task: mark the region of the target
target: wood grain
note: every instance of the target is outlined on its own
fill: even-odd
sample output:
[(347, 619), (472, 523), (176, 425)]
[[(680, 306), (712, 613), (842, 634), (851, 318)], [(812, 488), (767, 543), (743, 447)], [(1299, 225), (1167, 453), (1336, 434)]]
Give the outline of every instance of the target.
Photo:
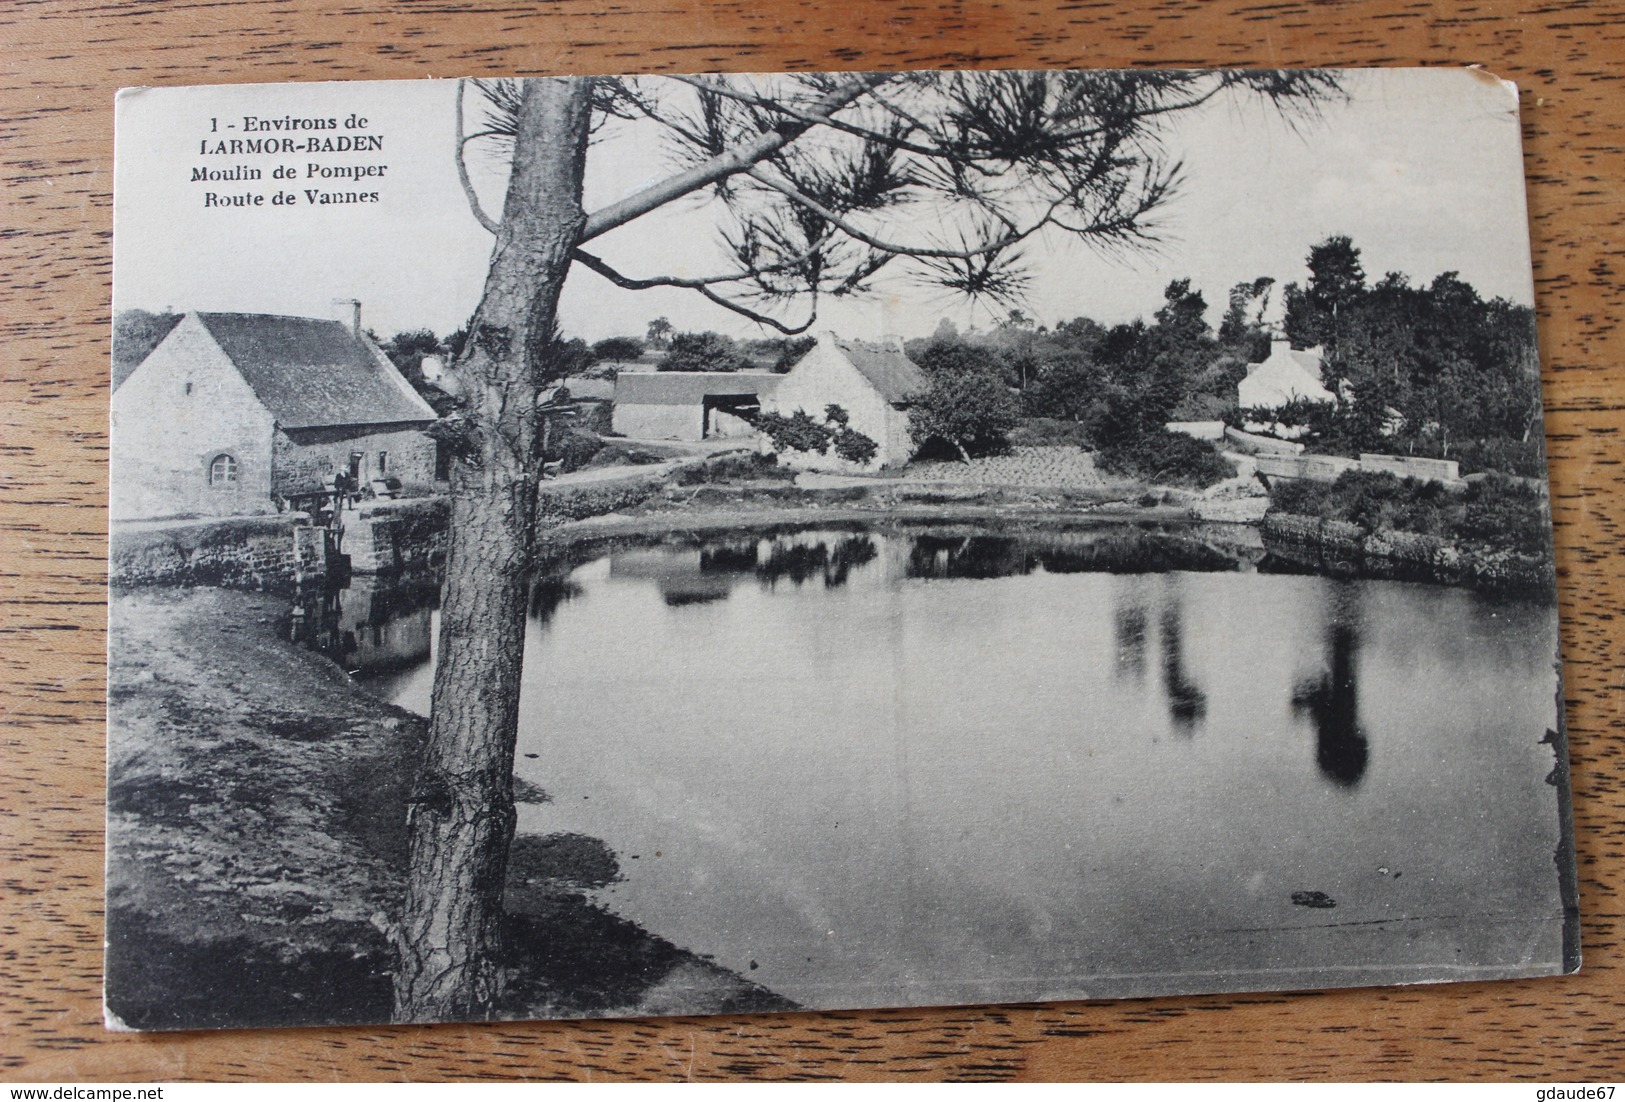
[[(1625, 970), (1622, 966), (1625, 870), (1625, 571), (1618, 553), (1625, 503), (1620, 427), (1625, 417), (1625, 341), (1620, 330), (1625, 228), (1625, 3), (1584, 2), (1132, 3), (913, 3), (663, 0), (521, 2), (244, 0), (191, 3), (14, 1), (0, 10), (0, 129), (5, 211), (0, 285), (0, 723), (5, 793), (0, 815), (0, 1075), (29, 1079), (813, 1078), (818, 1079), (1619, 1079), (1625, 1071)], [(100, 1025), (105, 485), (113, 91), (124, 85), (562, 72), (1016, 66), (1421, 64), (1480, 64), (1521, 84), (1557, 530), (1585, 959), (1581, 974), (1554, 980), (1325, 993), (896, 1012), (460, 1027), (305, 1030), (157, 1036), (106, 1035)]]

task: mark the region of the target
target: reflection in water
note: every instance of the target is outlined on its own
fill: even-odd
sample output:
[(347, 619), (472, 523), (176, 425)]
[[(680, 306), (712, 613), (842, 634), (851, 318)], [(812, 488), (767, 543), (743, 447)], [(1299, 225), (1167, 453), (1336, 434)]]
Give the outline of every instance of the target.
[(1228, 572), (1240, 569), (1242, 560), (1234, 554), (1218, 549), (1197, 538), (1129, 528), (1125, 531), (1076, 533), (1043, 541), (1036, 548), (1037, 561), (1050, 574), (1087, 573), (1165, 573), (1175, 571), (1206, 572)]
[(1136, 604), (1118, 607), (1114, 613), (1114, 631), (1116, 670), (1119, 677), (1127, 676), (1136, 683), (1143, 682), (1146, 664), (1147, 614), (1144, 605)]
[(1134, 528), (1123, 530), (1059, 531), (1012, 536), (923, 534), (915, 536), (911, 542), (907, 573), (908, 577), (940, 579), (972, 579), (1024, 576), (1039, 568), (1050, 574), (1093, 573), (1162, 573), (1177, 570), (1206, 572), (1238, 570), (1240, 561), (1196, 538)]
[(1207, 696), (1191, 678), (1186, 669), (1184, 655), (1182, 610), (1177, 593), (1172, 594), (1172, 602), (1164, 609), (1161, 619), (1161, 645), (1165, 687), (1170, 716), (1177, 730), (1184, 734), (1192, 734), (1207, 711)]
[(836, 588), (846, 584), (853, 569), (874, 560), (878, 552), (872, 539), (860, 535), (833, 541), (833, 547), (824, 538), (811, 542), (793, 539), (773, 540), (767, 557), (755, 565), (754, 573), (769, 589), (781, 579), (788, 579), (798, 586), (815, 577), (821, 576), (826, 588)]
[(699, 554), (699, 568), (702, 573), (717, 573), (732, 574), (755, 571), (759, 556), (759, 542), (754, 538), (744, 541), (727, 541), (708, 544), (701, 548)]
[[(752, 578), (770, 590), (782, 579), (799, 586), (819, 577), (827, 588), (845, 586), (853, 570), (875, 559), (879, 553), (873, 540), (866, 536), (785, 536), (766, 540), (733, 538), (707, 542), (698, 547), (653, 549), (639, 544), (609, 551), (610, 569), (613, 577), (653, 580), (666, 606), (674, 608), (725, 601), (740, 583)], [(551, 574), (542, 576), (537, 585), (556, 581), (574, 564), (560, 562)]]
[(974, 535), (946, 536), (928, 534), (915, 537), (909, 550), (907, 576), (912, 578), (973, 579), (1016, 576), (1031, 573), (1035, 560), (1016, 538)]
[(351, 671), (366, 674), (411, 666), (429, 659), (432, 612), (438, 604), (438, 585), (431, 575), (357, 575), (343, 577), (339, 583), (296, 597), (293, 613), (295, 639), (318, 649)]
[(1339, 608), (1325, 629), (1329, 670), (1319, 678), (1300, 682), (1294, 692), (1292, 701), (1295, 714), (1308, 714), (1316, 730), (1318, 766), (1324, 775), (1339, 785), (1351, 788), (1359, 784), (1366, 771), (1369, 754), (1368, 740), (1359, 723), (1358, 705), (1357, 664), (1360, 636), (1352, 610), (1338, 602)]
[[(561, 548), (547, 593), (548, 622), (529, 625), (516, 769), (553, 799), (521, 808), (517, 872), (541, 885), (567, 878), (604, 907), (808, 1006), (994, 1001), (1339, 981), (1392, 982), (1523, 969), (1561, 953), (1561, 907), (1551, 859), (1559, 834), (1544, 731), (1556, 724), (1553, 609), (1441, 587), (1194, 569), (1215, 554), (1195, 530), (1118, 525), (1070, 528), (882, 525), (607, 540)], [(432, 664), (369, 682), (392, 702), (428, 710)], [(705, 608), (674, 607), (669, 596), (702, 579), (732, 587)], [(1295, 905), (1294, 897), (1336, 899), (1335, 911)]]
[(528, 608), (530, 617), (542, 623), (547, 623), (563, 604), (582, 595), (582, 588), (566, 576), (554, 574), (544, 574), (532, 580)]

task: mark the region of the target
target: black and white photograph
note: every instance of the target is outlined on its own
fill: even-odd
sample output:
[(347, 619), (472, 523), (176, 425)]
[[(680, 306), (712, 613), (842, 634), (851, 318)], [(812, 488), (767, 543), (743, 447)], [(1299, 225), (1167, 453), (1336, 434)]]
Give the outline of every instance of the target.
[(119, 1030), (621, 1017), (981, 1004), (1374, 986), (1565, 975), (1581, 960), (1534, 296), (1516, 89), (1481, 70), (1443, 69), (950, 71), (330, 82), (127, 89), (118, 96), (114, 196), (105, 1023)]

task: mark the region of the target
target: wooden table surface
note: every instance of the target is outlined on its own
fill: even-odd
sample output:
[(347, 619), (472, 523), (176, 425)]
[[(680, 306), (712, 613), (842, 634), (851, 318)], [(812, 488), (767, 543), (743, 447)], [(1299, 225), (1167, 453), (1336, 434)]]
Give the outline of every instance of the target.
[[(1576, 0), (1305, 2), (1075, 0), (1069, 3), (740, 0), (350, 1), (14, 0), (0, 7), (0, 154), (5, 188), (0, 293), (0, 738), (0, 1078), (58, 1080), (543, 1078), (1514, 1079), (1552, 1082), (1625, 1078), (1625, 901), (1625, 664), (1625, 570), (1617, 546), (1625, 511), (1625, 359), (1620, 271), (1625, 270), (1625, 3)], [(100, 1025), (106, 489), (113, 92), (124, 85), (538, 73), (833, 68), (1481, 64), (1521, 86), (1557, 536), (1586, 963), (1579, 975), (1549, 980), (1334, 992), (916, 1011), (485, 1026), (365, 1028), (136, 1036), (106, 1034)]]

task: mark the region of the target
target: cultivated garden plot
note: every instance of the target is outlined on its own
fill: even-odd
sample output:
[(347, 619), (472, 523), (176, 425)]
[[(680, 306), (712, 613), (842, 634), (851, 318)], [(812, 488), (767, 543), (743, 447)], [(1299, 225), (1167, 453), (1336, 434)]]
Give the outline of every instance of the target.
[(1475, 71), (1144, 71), (588, 77), (131, 89), (119, 96), (115, 212), (106, 1008), (108, 1027), (133, 1030), (783, 1011), (1315, 988), (1558, 975), (1579, 967), (1578, 918), (1539, 383), (1515, 89)]

